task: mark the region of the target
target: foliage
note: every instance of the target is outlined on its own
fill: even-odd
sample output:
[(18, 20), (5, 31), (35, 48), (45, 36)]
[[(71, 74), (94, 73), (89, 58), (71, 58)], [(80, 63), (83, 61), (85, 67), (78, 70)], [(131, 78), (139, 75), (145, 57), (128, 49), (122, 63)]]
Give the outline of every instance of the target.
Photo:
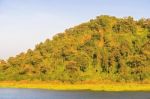
[(48, 81), (51, 80), (58, 80), (64, 82), (64, 81), (73, 83), (77, 81), (96, 80), (109, 80), (118, 82), (119, 81), (126, 81), (124, 82), (150, 80), (150, 19), (143, 19), (136, 21), (131, 17), (123, 18), (119, 18), (103, 15), (91, 20), (87, 22), (66, 30), (64, 33), (60, 33), (54, 36), (52, 40), (48, 39), (44, 42), (37, 45), (34, 50), (29, 49), (26, 53), (22, 53), (14, 57), (10, 57), (7, 61), (1, 60), (0, 63), (0, 80), (44, 80)]

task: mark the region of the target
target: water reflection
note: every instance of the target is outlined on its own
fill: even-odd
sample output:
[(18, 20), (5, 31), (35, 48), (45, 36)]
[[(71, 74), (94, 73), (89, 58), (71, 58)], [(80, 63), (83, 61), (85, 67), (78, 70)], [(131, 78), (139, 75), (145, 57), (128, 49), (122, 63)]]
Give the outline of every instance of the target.
[(102, 92), (86, 91), (51, 91), (47, 90), (33, 89), (0, 89), (0, 99), (150, 99), (150, 92)]

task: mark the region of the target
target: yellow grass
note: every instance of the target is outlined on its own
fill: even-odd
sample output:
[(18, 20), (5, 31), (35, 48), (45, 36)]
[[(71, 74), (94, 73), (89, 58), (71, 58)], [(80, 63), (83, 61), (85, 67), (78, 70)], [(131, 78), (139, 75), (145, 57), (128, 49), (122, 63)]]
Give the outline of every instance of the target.
[(102, 83), (78, 83), (72, 84), (68, 83), (52, 82), (0, 82), (0, 88), (36, 88), (41, 89), (58, 90), (84, 90), (101, 91), (150, 91), (150, 84), (146, 84), (130, 83), (104, 83), (106, 84)]

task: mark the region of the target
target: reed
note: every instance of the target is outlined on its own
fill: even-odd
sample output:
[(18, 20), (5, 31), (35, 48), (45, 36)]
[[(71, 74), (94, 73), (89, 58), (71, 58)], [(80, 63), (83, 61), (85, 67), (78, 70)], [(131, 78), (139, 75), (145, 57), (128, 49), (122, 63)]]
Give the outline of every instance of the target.
[(33, 88), (40, 89), (57, 90), (84, 90), (101, 91), (150, 91), (150, 84), (146, 84), (134, 83), (94, 83), (96, 84), (92, 83), (78, 83), (72, 84), (68, 83), (52, 82), (17, 82), (13, 81), (15, 82), (0, 82), (0, 88)]

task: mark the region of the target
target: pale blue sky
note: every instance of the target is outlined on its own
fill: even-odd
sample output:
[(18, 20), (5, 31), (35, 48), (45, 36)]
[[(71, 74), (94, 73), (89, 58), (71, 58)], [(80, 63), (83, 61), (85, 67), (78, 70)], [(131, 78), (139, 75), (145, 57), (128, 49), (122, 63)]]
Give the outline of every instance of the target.
[(0, 0), (0, 58), (2, 59), (6, 59), (10, 56), (14, 56), (19, 53), (25, 51), (29, 48), (34, 48), (35, 44), (45, 40), (46, 38), (50, 38), (57, 33), (62, 32), (67, 28), (81, 23), (90, 20), (88, 19), (94, 18), (99, 15), (108, 15), (115, 16), (119, 17), (132, 16), (137, 19), (142, 18), (140, 17), (150, 18), (150, 0)]

